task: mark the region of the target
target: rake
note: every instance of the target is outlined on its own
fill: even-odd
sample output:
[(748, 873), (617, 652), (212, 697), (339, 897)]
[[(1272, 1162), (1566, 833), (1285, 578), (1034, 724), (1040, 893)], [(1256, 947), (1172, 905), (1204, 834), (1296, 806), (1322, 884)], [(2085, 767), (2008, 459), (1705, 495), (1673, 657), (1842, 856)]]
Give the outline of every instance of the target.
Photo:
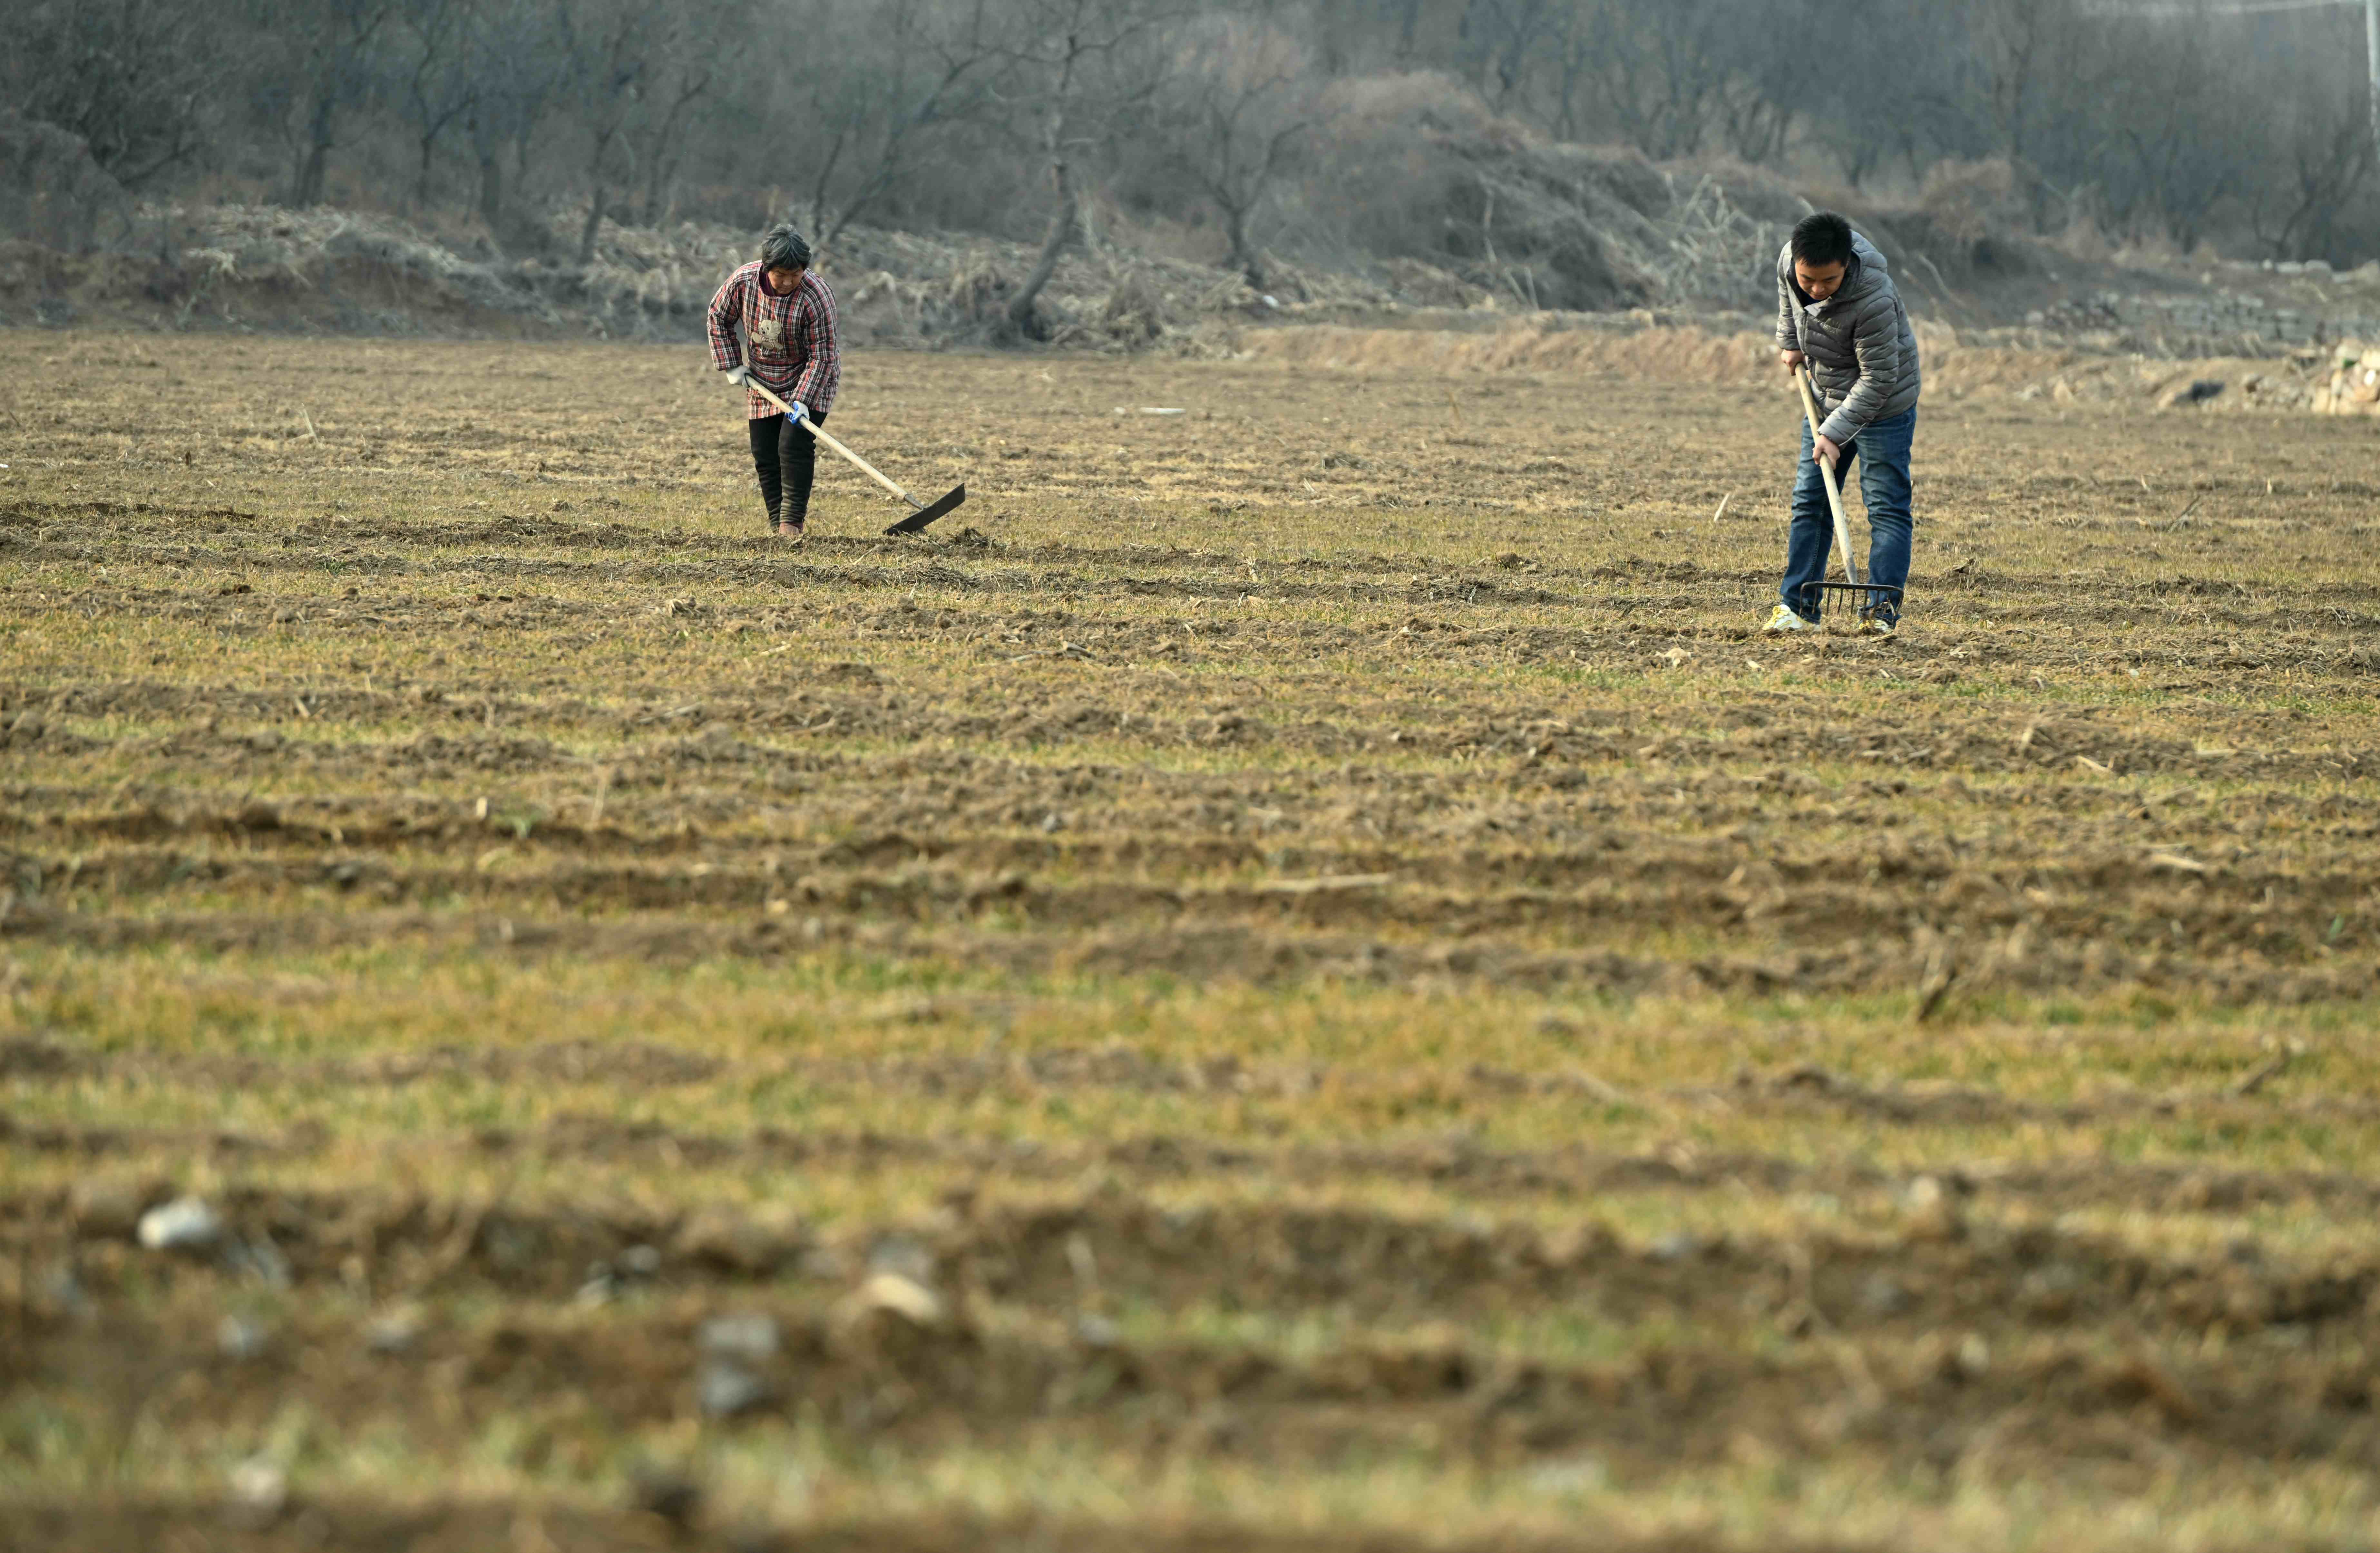
[[(915, 509), (911, 515), (887, 527), (886, 534), (907, 534), (919, 532), (963, 504), (967, 497), (964, 482), (930, 504), (922, 504), (873, 466), (806, 417), (797, 417), (798, 423), (810, 431), (816, 438)], [(793, 407), (756, 380), (747, 379), (747, 385), (787, 416), (794, 415)]]
[(1815, 454), (1815, 445), (1822, 427), (1807, 365), (1796, 367), (1794, 372), (1808, 422), (1822, 483), (1827, 493), (1846, 579), (1841, 583), (1823, 581), (1803, 585), (1802, 613), (1805, 618), (1860, 619), (1888, 607), (1896, 615), (1905, 589), (1861, 581), (1852, 550), (1849, 524), (1835, 474)]

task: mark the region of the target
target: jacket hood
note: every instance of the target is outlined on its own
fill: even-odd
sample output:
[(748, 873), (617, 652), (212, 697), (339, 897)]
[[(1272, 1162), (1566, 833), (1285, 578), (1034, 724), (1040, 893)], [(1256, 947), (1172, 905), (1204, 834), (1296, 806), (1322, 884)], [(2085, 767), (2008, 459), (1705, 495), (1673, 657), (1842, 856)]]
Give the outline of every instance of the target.
[(1888, 276), (1888, 261), (1864, 236), (1854, 231), (1852, 237), (1852, 250), (1857, 269), (1839, 296), (1852, 292), (1864, 292)]

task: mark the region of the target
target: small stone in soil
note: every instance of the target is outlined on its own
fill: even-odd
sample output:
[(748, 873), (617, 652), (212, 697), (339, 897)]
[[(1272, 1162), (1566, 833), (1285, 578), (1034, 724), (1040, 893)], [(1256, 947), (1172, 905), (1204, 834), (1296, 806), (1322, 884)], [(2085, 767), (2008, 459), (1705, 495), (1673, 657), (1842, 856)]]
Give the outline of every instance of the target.
[(269, 1345), (270, 1334), (262, 1323), (245, 1316), (231, 1314), (224, 1316), (217, 1327), (217, 1346), (225, 1357), (237, 1361), (245, 1362), (260, 1358)]
[(147, 1249), (168, 1251), (196, 1251), (213, 1244), (224, 1231), (221, 1219), (212, 1207), (199, 1198), (187, 1196), (147, 1211), (139, 1220), (138, 1240)]
[(702, 1413), (714, 1417), (733, 1417), (760, 1405), (769, 1395), (764, 1383), (736, 1365), (715, 1361), (703, 1366), (698, 1380), (698, 1401)]
[(395, 1356), (410, 1351), (418, 1341), (427, 1322), (419, 1310), (407, 1306), (390, 1311), (370, 1323), (365, 1331), (366, 1346), (370, 1353), (383, 1356)]
[(717, 1316), (704, 1322), (698, 1336), (703, 1353), (723, 1360), (741, 1360), (759, 1364), (776, 1354), (781, 1339), (777, 1322), (768, 1315), (756, 1313)]

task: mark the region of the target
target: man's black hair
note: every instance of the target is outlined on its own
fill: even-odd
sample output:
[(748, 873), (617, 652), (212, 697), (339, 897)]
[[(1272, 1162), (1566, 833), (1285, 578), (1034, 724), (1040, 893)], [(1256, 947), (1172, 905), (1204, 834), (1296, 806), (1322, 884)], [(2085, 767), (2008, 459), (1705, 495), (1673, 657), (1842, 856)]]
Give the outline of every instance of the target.
[(811, 249), (806, 239), (788, 224), (779, 224), (765, 233), (761, 247), (760, 257), (764, 270), (807, 270), (811, 259)]
[(1846, 217), (1832, 212), (1817, 212), (1801, 220), (1791, 233), (1791, 253), (1795, 260), (1815, 269), (1838, 264), (1847, 264), (1853, 256), (1853, 232)]

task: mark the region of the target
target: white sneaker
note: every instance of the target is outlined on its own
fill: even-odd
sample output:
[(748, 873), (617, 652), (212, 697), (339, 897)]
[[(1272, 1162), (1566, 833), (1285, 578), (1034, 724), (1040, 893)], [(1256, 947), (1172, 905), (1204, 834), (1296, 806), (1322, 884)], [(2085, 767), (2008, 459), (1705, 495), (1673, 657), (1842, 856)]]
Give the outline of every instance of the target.
[(1800, 632), (1816, 631), (1821, 629), (1820, 623), (1803, 618), (1780, 601), (1775, 607), (1771, 614), (1761, 628), (1762, 635), (1779, 636)]
[(1897, 635), (1897, 623), (1872, 615), (1867, 615), (1861, 618), (1855, 629), (1855, 634), (1864, 637), (1881, 638), (1890, 638)]

